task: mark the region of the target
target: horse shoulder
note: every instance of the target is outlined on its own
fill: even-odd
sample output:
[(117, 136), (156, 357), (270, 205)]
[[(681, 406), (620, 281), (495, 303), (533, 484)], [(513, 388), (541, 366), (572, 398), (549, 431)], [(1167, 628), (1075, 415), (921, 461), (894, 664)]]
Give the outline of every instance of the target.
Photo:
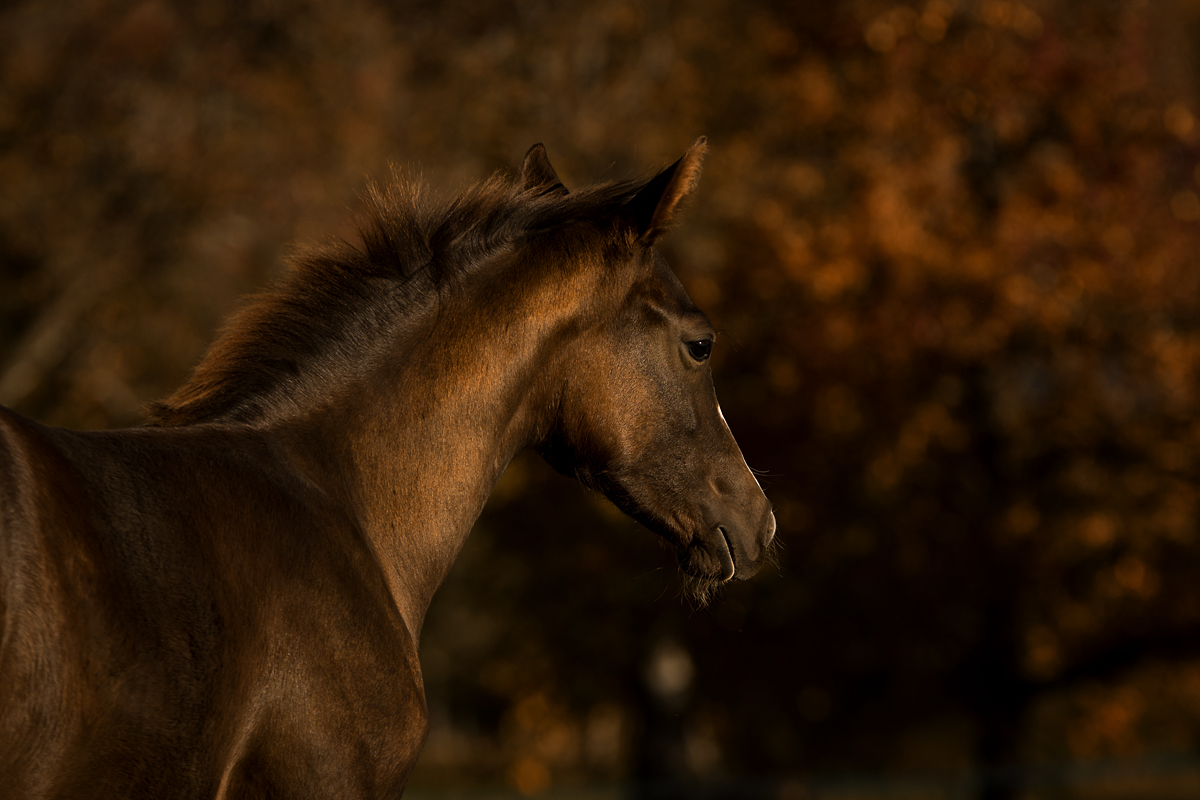
[(249, 431), (146, 432), (149, 451), (168, 450), (176, 457), (172, 468), (182, 473), (203, 471), (204, 481), (194, 482), (176, 498), (198, 523), (221, 629), (219, 674), (213, 682), (209, 751), (221, 796), (324, 797), (395, 797), (406, 781), (426, 735), (427, 717), (416, 643), (392, 599), (378, 561), (345, 503), (333, 492), (311, 480), (269, 440)]
[(352, 516), (252, 441), (231, 449), (218, 436), (147, 430), (86, 434), (50, 429), (0, 408), (0, 623), (0, 783), (16, 797), (69, 796), (76, 790), (111, 796), (352, 797), (395, 796), (401, 790), (423, 744), (428, 723), (415, 641), (397, 610), (372, 554), (356, 533)]
[(402, 639), (374, 640), (364, 636), (361, 629), (324, 647), (304, 636), (308, 646), (291, 659), (279, 659), (269, 672), (261, 674), (246, 702), (236, 704), (241, 711), (222, 766), (218, 797), (397, 797), (402, 792), (424, 743), (429, 723), (419, 669), (415, 665), (416, 647)]
[(67, 499), (72, 492), (70, 478), (57, 468), (62, 458), (45, 435), (45, 427), (0, 406), (0, 783), (16, 797), (37, 796), (50, 792), (88, 702), (81, 654), (87, 634), (70, 599), (70, 586), (87, 568), (92, 554), (72, 551), (54, 533), (76, 518), (77, 510)]

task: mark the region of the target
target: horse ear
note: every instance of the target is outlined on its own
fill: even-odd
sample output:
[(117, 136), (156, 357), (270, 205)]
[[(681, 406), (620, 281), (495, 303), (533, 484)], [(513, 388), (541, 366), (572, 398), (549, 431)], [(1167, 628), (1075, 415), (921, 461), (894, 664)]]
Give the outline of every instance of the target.
[(638, 229), (640, 240), (645, 244), (650, 245), (658, 238), (675, 222), (680, 202), (694, 190), (699, 180), (702, 161), (707, 149), (707, 137), (700, 137), (677, 162), (664, 170), (642, 187), (628, 204), (628, 208)]
[(568, 191), (557, 176), (556, 172), (550, 163), (544, 145), (539, 142), (531, 147), (525, 156), (521, 169), (520, 178), (522, 191), (531, 192), (539, 196), (548, 195), (567, 195)]

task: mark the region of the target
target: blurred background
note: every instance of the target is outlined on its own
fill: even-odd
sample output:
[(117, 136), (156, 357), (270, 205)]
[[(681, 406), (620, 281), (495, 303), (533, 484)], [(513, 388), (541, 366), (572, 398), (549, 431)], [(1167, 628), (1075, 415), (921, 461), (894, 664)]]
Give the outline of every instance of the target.
[(508, 470), (430, 613), (422, 645), (433, 728), (408, 797), (1179, 798), (1200, 796), (1200, 543), (1197, 539), (1200, 360), (1200, 85), (1200, 2), (1087, 0), (769, 1), (312, 0), (28, 0), (0, 5), (0, 401), (46, 422), (86, 429), (140, 424), (143, 406), (179, 384), (240, 298), (279, 275), (297, 244), (353, 234), (350, 218), (368, 178), (399, 169), (449, 191), (516, 165), (530, 144), (543, 141), (567, 186), (664, 167), (702, 133), (712, 148), (684, 225), (662, 245), (692, 295), (722, 330), (713, 365), (726, 416), (779, 513), (780, 564), (696, 610), (682, 596), (672, 553), (606, 503), (525, 456)]

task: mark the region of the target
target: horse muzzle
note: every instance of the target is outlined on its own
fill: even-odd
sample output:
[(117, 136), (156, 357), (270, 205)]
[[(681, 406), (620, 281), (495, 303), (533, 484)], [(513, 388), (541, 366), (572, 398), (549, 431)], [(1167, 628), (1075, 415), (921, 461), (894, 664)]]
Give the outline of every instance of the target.
[(765, 560), (776, 529), (776, 520), (769, 503), (764, 496), (750, 513), (735, 514), (726, 509), (724, 515), (716, 507), (705, 516), (714, 521), (697, 533), (686, 546), (680, 547), (678, 557), (681, 568), (690, 575), (703, 578), (714, 578), (721, 581), (749, 579), (758, 572)]

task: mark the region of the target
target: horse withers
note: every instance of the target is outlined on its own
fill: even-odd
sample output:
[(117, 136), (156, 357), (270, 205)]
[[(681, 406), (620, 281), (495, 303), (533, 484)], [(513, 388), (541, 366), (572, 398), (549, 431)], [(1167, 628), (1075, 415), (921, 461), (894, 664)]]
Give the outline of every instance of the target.
[(650, 180), (606, 182), (568, 193), (539, 145), (528, 151), (518, 179), (492, 178), (445, 203), (418, 202), (418, 189), (403, 182), (369, 193), (359, 244), (333, 244), (298, 257), (284, 280), (234, 317), (184, 387), (153, 409), (149, 427), (87, 433), (50, 428), (0, 407), (0, 791), (8, 798), (371, 798), (400, 796), (426, 736), (427, 718), (417, 646), (424, 615), (496, 481), (518, 450), (532, 446), (560, 471), (580, 478), (677, 547), (681, 567), (703, 585), (748, 577), (758, 569), (774, 533), (774, 516), (721, 415), (708, 366), (715, 333), (654, 247), (697, 182), (706, 145), (701, 138), (679, 161)]

